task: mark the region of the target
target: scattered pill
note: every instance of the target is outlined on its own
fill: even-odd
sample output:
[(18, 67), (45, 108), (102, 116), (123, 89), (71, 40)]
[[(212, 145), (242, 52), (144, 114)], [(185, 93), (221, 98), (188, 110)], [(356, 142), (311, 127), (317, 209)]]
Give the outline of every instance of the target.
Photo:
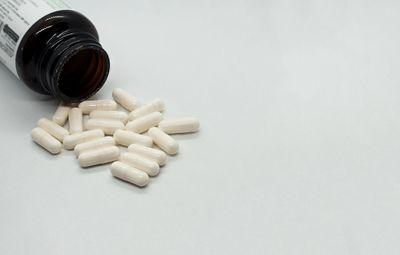
[(149, 114), (153, 112), (160, 112), (164, 110), (164, 103), (162, 100), (157, 98), (146, 104), (133, 111), (129, 114), (129, 120), (133, 120), (138, 118)]
[(176, 141), (170, 136), (161, 130), (161, 129), (154, 127), (148, 131), (148, 135), (152, 138), (154, 143), (158, 145), (162, 150), (171, 155), (177, 154), (179, 150), (179, 145), (177, 141)]
[(62, 148), (60, 141), (59, 141), (48, 133), (43, 129), (39, 127), (35, 127), (31, 132), (31, 136), (34, 142), (38, 144), (48, 151), (53, 154), (57, 154), (61, 152)]
[(115, 88), (113, 91), (112, 95), (115, 101), (121, 105), (123, 107), (129, 111), (132, 111), (136, 109), (141, 106), (141, 104), (138, 99), (126, 91), (120, 88)]
[(164, 120), (159, 123), (158, 127), (163, 131), (168, 134), (178, 134), (189, 133), (198, 131), (200, 125), (199, 121), (195, 118), (180, 118), (182, 119), (170, 120)]
[(96, 110), (117, 110), (117, 105), (115, 101), (111, 100), (87, 100), (89, 101), (84, 101), (79, 104), (79, 108), (81, 109), (83, 114), (88, 114), (93, 111)]
[(122, 160), (120, 161), (129, 165), (145, 172), (150, 176), (155, 176), (159, 174), (160, 170), (159, 165), (155, 162), (153, 161), (138, 155), (130, 152), (127, 152), (122, 154), (120, 160)]
[(132, 144), (128, 147), (128, 151), (136, 154), (146, 158), (155, 162), (160, 166), (161, 166), (165, 165), (167, 160), (167, 156), (163, 151), (156, 149), (144, 146), (137, 144)]
[(152, 127), (156, 126), (162, 121), (163, 117), (161, 113), (159, 112), (154, 112), (136, 119), (127, 123), (126, 128), (127, 129), (133, 132), (140, 133), (146, 132), (146, 131)]
[(128, 165), (119, 161), (115, 161), (117, 162), (112, 163), (110, 167), (112, 175), (118, 178), (136, 185), (141, 187), (146, 186), (149, 182), (149, 176), (144, 172)]
[(71, 134), (83, 132), (83, 117), (82, 112), (80, 108), (72, 108), (69, 113), (69, 119), (68, 117), (69, 125), (69, 129)]
[(67, 136), (69, 134), (68, 130), (67, 130), (56, 123), (52, 121), (45, 118), (41, 118), (38, 122), (37, 125), (44, 130), (61, 142), (62, 142), (66, 135)]
[(116, 130), (125, 128), (124, 127), (124, 124), (120, 121), (115, 120), (99, 119), (89, 119), (86, 124), (86, 129), (88, 130), (99, 129), (103, 130), (106, 135), (112, 135), (114, 134)]
[(127, 122), (128, 118), (128, 114), (124, 112), (120, 111), (108, 111), (94, 110), (96, 111), (92, 111), (89, 116), (93, 119), (106, 119), (117, 120), (123, 122), (124, 124)]
[(93, 130), (85, 131), (83, 132), (69, 135), (64, 138), (64, 148), (68, 150), (72, 150), (78, 144), (93, 140), (97, 138), (104, 137), (104, 133), (103, 130), (99, 129), (95, 129)]
[(108, 136), (106, 137), (98, 138), (94, 140), (79, 144), (75, 146), (74, 151), (77, 157), (78, 156), (87, 151), (93, 150), (98, 148), (115, 145), (115, 141), (113, 138), (113, 137)]
[[(115, 88), (112, 95), (115, 100), (89, 100), (80, 103), (78, 107), (62, 103), (58, 107), (51, 120), (43, 118), (38, 121), (38, 127), (31, 131), (32, 140), (54, 155), (61, 152), (63, 145), (65, 149), (70, 150), (74, 149), (79, 165), (84, 168), (108, 163), (112, 163), (110, 169), (113, 176), (141, 187), (146, 186), (149, 182), (149, 176), (155, 176), (159, 174), (161, 166), (166, 165), (168, 154), (173, 155), (179, 153), (179, 144), (169, 134), (180, 134), (196, 132), (200, 127), (199, 119), (193, 118), (183, 118), (172, 120), (163, 120), (164, 101), (157, 98), (143, 105), (132, 95), (123, 89)], [(127, 152), (121, 154), (120, 148), (115, 145), (127, 146)], [(118, 111), (117, 103), (130, 112)], [(63, 128), (67, 120), (69, 121), (69, 130)], [(154, 142), (160, 149), (152, 148)], [(147, 136), (142, 134), (147, 131)]]
[(120, 155), (120, 150), (118, 147), (114, 146), (107, 146), (109, 147), (104, 147), (93, 150), (87, 151), (88, 152), (83, 152), (78, 158), (79, 165), (82, 167), (86, 167), (104, 164), (109, 163), (115, 161), (117, 161)]
[(69, 112), (71, 107), (64, 104), (65, 103), (60, 103), (60, 104), (57, 109), (52, 118), (52, 120), (56, 123), (61, 126), (64, 126), (68, 118)]
[(117, 130), (114, 134), (114, 138), (117, 144), (124, 146), (128, 146), (132, 144), (139, 144), (145, 146), (151, 147), (153, 144), (153, 142), (151, 138), (147, 136), (139, 134), (129, 131), (119, 129), (121, 130)]

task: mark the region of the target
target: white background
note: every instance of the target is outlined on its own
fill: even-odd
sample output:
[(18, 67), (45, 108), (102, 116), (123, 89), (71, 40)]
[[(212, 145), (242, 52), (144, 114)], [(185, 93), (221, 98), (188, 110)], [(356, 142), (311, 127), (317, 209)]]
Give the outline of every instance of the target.
[(97, 98), (110, 98), (113, 87), (121, 87), (130, 91), (144, 102), (160, 96), (166, 103), (166, 118), (196, 116), (202, 121), (201, 133), (177, 137), (181, 146), (181, 153), (170, 160), (159, 176), (152, 179), (148, 187), (141, 189), (111, 177), (108, 165), (84, 170), (79, 167), (72, 152), (65, 151), (55, 158), (31, 142), (29, 134), (39, 118), (52, 116), (57, 104), (55, 100), (33, 93), (14, 77), (4, 66), (0, 66), (1, 87), (0, 178), (0, 254), (280, 254), (399, 254), (400, 194), (400, 14), (400, 1), (347, 0), (261, 1), (252, 0), (212, 1), (179, 0), (173, 1), (87, 1), (69, 0), (71, 5), (88, 16), (97, 26), (103, 45), (111, 56), (112, 69), (108, 82)]

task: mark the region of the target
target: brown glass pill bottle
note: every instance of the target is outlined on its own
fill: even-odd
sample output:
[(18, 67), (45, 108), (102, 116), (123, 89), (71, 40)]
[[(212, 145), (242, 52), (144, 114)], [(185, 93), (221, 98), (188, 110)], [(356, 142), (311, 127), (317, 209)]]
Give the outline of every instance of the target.
[(93, 24), (83, 15), (70, 9), (64, 2), (57, 0), (38, 0), (20, 1), (0, 0), (0, 60), (21, 80), (29, 87), (36, 92), (56, 97), (66, 102), (79, 102), (95, 94), (103, 85), (107, 78), (110, 67), (110, 62), (107, 54), (100, 44), (98, 34)]

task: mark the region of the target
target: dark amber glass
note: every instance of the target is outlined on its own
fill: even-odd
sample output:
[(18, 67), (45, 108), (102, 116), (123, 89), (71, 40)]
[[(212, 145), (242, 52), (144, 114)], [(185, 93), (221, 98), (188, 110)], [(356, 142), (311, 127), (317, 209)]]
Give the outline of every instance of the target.
[(66, 10), (51, 13), (44, 17), (34, 24), (24, 36), (17, 52), (16, 61), (17, 71), (20, 78), (28, 87), (39, 93), (54, 96), (66, 102), (78, 102), (86, 99), (94, 94), (102, 87), (106, 80), (110, 69), (110, 62), (107, 54), (100, 44), (98, 34), (93, 24), (84, 16), (78, 12)]

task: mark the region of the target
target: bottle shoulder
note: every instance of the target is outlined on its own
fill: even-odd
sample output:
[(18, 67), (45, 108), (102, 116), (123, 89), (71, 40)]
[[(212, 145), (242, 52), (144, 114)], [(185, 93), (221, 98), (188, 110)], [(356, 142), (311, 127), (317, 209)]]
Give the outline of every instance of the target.
[(92, 34), (96, 38), (98, 39), (98, 34), (96, 28), (90, 20), (80, 13), (76, 11), (70, 10), (62, 10), (53, 12), (43, 17), (33, 24), (31, 27), (23, 37), (20, 44), (19, 53), (23, 53), (22, 51), (27, 48), (31, 46), (36, 46), (35, 43), (44, 43), (55, 34), (65, 31), (73, 29)]
[(33, 24), (23, 37), (19, 45), (16, 55), (16, 64), (17, 72), (21, 80), (25, 82), (30, 88), (42, 94), (48, 94), (48, 92), (42, 87), (37, 79), (36, 64), (40, 55), (41, 50), (45, 49), (51, 39), (60, 34), (66, 31), (75, 30), (88, 33), (98, 39), (98, 34), (95, 27), (91, 21), (79, 12), (71, 10), (61, 10), (50, 13), (43, 17)]

